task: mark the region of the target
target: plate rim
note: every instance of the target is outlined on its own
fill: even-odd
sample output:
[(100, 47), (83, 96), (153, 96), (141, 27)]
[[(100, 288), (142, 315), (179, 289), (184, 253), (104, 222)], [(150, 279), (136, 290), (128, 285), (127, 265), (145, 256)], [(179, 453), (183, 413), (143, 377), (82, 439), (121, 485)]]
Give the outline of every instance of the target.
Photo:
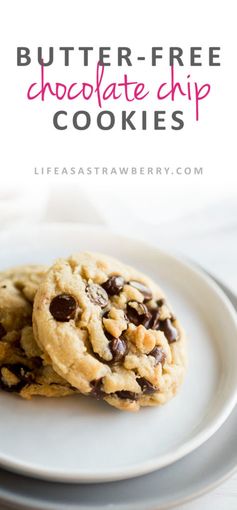
[[(161, 456), (162, 462), (155, 458), (140, 462), (136, 464), (131, 464), (127, 467), (113, 469), (108, 473), (97, 474), (69, 472), (65, 473), (62, 468), (58, 469), (46, 469), (30, 463), (23, 463), (19, 460), (15, 460), (10, 456), (0, 454), (0, 466), (16, 473), (28, 475), (34, 478), (39, 478), (44, 480), (68, 483), (101, 483), (113, 481), (118, 481), (145, 475), (169, 465), (189, 454), (207, 441), (210, 437), (216, 433), (230, 415), (237, 401), (237, 386), (235, 391), (215, 422), (208, 425), (204, 432), (200, 432), (192, 439), (187, 441), (177, 449), (175, 455), (172, 452)], [(37, 225), (37, 231), (48, 232), (52, 230), (70, 229), (78, 232), (79, 229), (85, 233), (89, 230), (103, 233), (120, 239), (122, 241), (134, 242), (144, 248), (148, 248), (157, 254), (179, 264), (184, 268), (194, 273), (200, 279), (210, 287), (214, 293), (218, 295), (228, 310), (232, 318), (237, 332), (237, 318), (236, 309), (229, 298), (224, 291), (213, 279), (210, 275), (189, 261), (173, 252), (166, 251), (151, 243), (133, 236), (125, 236), (104, 226), (98, 225), (89, 225), (80, 223), (54, 222)], [(35, 228), (35, 224), (17, 229), (18, 235), (24, 232), (26, 233)], [(12, 235), (16, 229), (5, 229), (0, 232), (0, 237)]]
[[(183, 497), (178, 498), (174, 501), (165, 503), (161, 505), (160, 504), (158, 509), (157, 504), (147, 507), (140, 507), (136, 506), (137, 510), (169, 510), (181, 505), (186, 504), (195, 500), (211, 492), (224, 483), (233, 476), (237, 471), (237, 461), (236, 465), (228, 471), (225, 475), (221, 476), (215, 481), (209, 484), (205, 487), (201, 489), (197, 490), (191, 494)], [(7, 493), (7, 497), (3, 498), (1, 495), (1, 485), (0, 488), (0, 503), (14, 504), (14, 510), (56, 510), (55, 504), (49, 504), (47, 501), (47, 508), (45, 505), (37, 504), (37, 502), (31, 498), (30, 500), (22, 496), (13, 497), (9, 497), (9, 493)], [(126, 503), (126, 510), (133, 510), (132, 502), (128, 507)], [(59, 506), (59, 510), (68, 510), (68, 507), (64, 506)], [(88, 507), (87, 510), (101, 510), (101, 508), (96, 509), (96, 507)], [(124, 504), (120, 510), (125, 510)], [(75, 505), (73, 505), (72, 510), (75, 510)], [(103, 510), (107, 508), (103, 506)], [(37, 506), (34, 506), (36, 502)]]
[[(237, 471), (237, 457), (236, 459), (235, 465), (224, 474), (211, 483), (200, 489), (195, 491), (184, 497), (177, 498), (175, 501), (161, 505), (159, 505), (159, 510), (167, 510), (175, 507), (178, 505), (185, 504), (195, 500), (207, 494), (225, 482), (233, 476)], [(7, 492), (7, 497), (4, 498), (1, 494), (1, 481), (0, 484), (0, 503), (14, 504), (14, 509), (23, 510), (46, 510), (45, 504), (44, 506), (37, 504), (37, 508), (35, 505), (35, 501), (31, 498), (31, 501), (23, 496), (18, 497), (12, 496), (12, 493)], [(237, 311), (237, 296), (235, 296), (231, 290), (215, 277), (209, 274), (212, 279), (213, 277), (216, 282), (228, 296)], [(155, 507), (154, 505), (142, 509), (142, 508), (137, 510), (158, 510), (157, 503)], [(48, 505), (47, 510), (55, 510), (55, 505), (51, 503), (50, 508)], [(68, 509), (64, 507), (58, 508), (57, 506), (57, 510), (68, 510)], [(90, 510), (98, 510), (96, 508)], [(127, 507), (126, 510), (130, 510)]]

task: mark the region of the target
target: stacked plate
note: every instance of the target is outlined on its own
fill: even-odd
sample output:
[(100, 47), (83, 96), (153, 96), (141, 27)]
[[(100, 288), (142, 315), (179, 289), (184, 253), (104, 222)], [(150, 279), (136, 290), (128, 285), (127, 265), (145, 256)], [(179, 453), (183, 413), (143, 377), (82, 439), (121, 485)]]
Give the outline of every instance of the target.
[(139, 413), (124, 413), (110, 407), (103, 403), (77, 396), (60, 399), (35, 399), (26, 402), (11, 394), (0, 393), (2, 416), (0, 422), (0, 502), (8, 508), (67, 510), (73, 509), (82, 510), (151, 510), (167, 508), (197, 496), (213, 487), (234, 471), (237, 465), (237, 451), (236, 436), (237, 412), (234, 408), (237, 400), (237, 329), (236, 298), (201, 271), (171, 255), (137, 241), (120, 237), (102, 228), (65, 224), (45, 226), (14, 232), (3, 232), (0, 236), (1, 243), (0, 268), (27, 263), (49, 263), (58, 257), (85, 250), (95, 251), (112, 255), (150, 275), (159, 283), (169, 297), (186, 330), (188, 339), (189, 370), (184, 385), (177, 397), (163, 407), (142, 409)]

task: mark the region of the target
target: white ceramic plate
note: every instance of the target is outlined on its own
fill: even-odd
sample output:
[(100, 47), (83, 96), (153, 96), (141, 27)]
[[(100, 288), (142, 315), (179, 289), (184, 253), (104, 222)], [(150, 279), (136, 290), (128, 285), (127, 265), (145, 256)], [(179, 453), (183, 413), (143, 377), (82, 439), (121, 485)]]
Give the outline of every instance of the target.
[[(98, 484), (71, 484), (48, 482), (34, 479), (0, 470), (0, 510), (151, 510), (166, 510), (172, 508), (198, 497), (213, 489), (237, 471), (237, 444), (236, 439), (237, 417), (237, 407), (216, 434), (200, 447), (177, 462), (160, 470), (141, 477), (122, 481)], [(229, 510), (228, 498), (223, 510)], [(195, 508), (202, 508), (201, 500), (199, 506)]]
[(82, 250), (96, 250), (113, 255), (148, 273), (160, 283), (185, 327), (188, 336), (189, 360), (189, 370), (183, 387), (177, 397), (162, 408), (144, 409), (137, 414), (122, 413), (103, 403), (77, 396), (58, 400), (35, 399), (27, 403), (12, 395), (1, 393), (0, 404), (4, 412), (0, 421), (0, 463), (4, 467), (34, 476), (52, 480), (93, 482), (124, 479), (147, 473), (176, 461), (202, 444), (221, 426), (235, 405), (237, 398), (237, 347), (236, 336), (237, 330), (236, 313), (224, 294), (212, 280), (189, 265), (144, 243), (114, 235), (104, 229), (62, 224), (2, 233), (1, 238), (0, 268), (21, 263), (49, 263), (56, 257)]
[[(0, 469), (0, 496), (1, 510), (6, 510), (5, 505), (8, 509), (31, 510), (104, 510), (155, 510), (164, 510), (194, 499), (211, 490), (224, 481), (237, 470), (237, 444), (236, 439), (237, 417), (237, 406), (223, 426), (203, 445), (177, 462), (160, 470), (138, 478), (117, 482), (102, 484), (66, 484), (41, 481), (13, 474)], [(223, 288), (237, 309), (237, 300), (228, 289)]]

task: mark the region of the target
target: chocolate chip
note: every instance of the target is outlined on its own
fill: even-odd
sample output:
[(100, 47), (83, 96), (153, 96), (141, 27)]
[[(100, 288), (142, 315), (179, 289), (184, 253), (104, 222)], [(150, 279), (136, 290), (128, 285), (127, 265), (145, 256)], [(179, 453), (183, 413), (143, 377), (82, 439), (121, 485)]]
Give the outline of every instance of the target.
[(66, 294), (62, 294), (55, 296), (51, 302), (49, 308), (50, 312), (56, 321), (63, 322), (67, 322), (75, 317), (75, 315), (77, 304), (75, 299), (73, 296)]
[(150, 289), (146, 286), (140, 282), (139, 281), (131, 280), (129, 283), (130, 285), (139, 291), (144, 295), (145, 300), (149, 300), (152, 299), (152, 293)]
[(25, 385), (26, 384), (22, 381), (14, 385), (9, 386), (9, 385), (5, 383), (1, 380), (0, 381), (0, 388), (5, 391), (10, 393), (11, 392), (18, 392), (18, 394)]
[(122, 338), (115, 338), (111, 340), (109, 344), (109, 347), (113, 356), (113, 361), (117, 362), (122, 360), (125, 356), (127, 352), (127, 346), (126, 341)]
[(6, 335), (6, 331), (3, 325), (0, 323), (0, 339), (1, 339)]
[(123, 390), (121, 391), (119, 391), (115, 392), (115, 396), (116, 395), (121, 399), (126, 399), (134, 401), (138, 399), (138, 395), (135, 393), (129, 391)]
[(129, 322), (129, 320), (127, 315), (124, 311), (124, 320), (128, 322)]
[(158, 300), (157, 303), (159, 307), (161, 307), (165, 304), (165, 300), (166, 299), (162, 298)]
[(103, 382), (102, 377), (101, 379), (95, 380), (90, 383), (92, 388), (91, 391), (90, 395), (98, 400), (102, 399), (105, 394), (106, 393), (102, 390), (102, 386)]
[(34, 382), (35, 378), (35, 377), (34, 373), (27, 370), (26, 370), (22, 367), (20, 372), (20, 376), (21, 380), (25, 382), (30, 383)]
[(163, 331), (169, 343), (172, 343), (178, 340), (178, 333), (177, 329), (173, 326), (171, 321), (170, 319), (166, 319), (166, 320), (160, 322), (160, 330)]
[(165, 360), (166, 356), (162, 348), (156, 346), (156, 347), (152, 348), (154, 349), (149, 353), (149, 355), (154, 357), (156, 361), (156, 365), (160, 363), (163, 364)]
[(41, 357), (40, 356), (36, 356), (32, 358), (31, 359), (34, 365), (34, 368), (39, 368), (43, 365), (43, 361)]
[(18, 377), (18, 379), (22, 379), (17, 383), (12, 385), (8, 385), (3, 379), (0, 379), (0, 388), (5, 391), (8, 392), (20, 392), (20, 391), (25, 385), (26, 384), (24, 380), (20, 377), (19, 370), (19, 365), (11, 365), (7, 364), (5, 365), (4, 365), (0, 368), (7, 368), (10, 372)]
[(137, 301), (129, 301), (127, 304), (127, 309), (126, 313), (129, 320), (131, 322), (137, 326), (141, 324), (145, 327), (149, 329), (149, 324), (151, 319), (151, 315), (146, 305), (142, 303), (138, 303)]
[(153, 309), (155, 310), (150, 310), (151, 316), (150, 322), (149, 324), (149, 328), (155, 330), (157, 330), (159, 327), (159, 322), (160, 324), (159, 318), (160, 314), (159, 309)]
[(105, 328), (104, 330), (104, 334), (108, 340), (113, 340), (114, 338), (114, 336), (109, 333)]
[(3, 365), (12, 373), (20, 379), (21, 379), (21, 381), (29, 383), (34, 381), (35, 377), (35, 375), (29, 369), (29, 368), (21, 364), (13, 364), (15, 365), (5, 364), (7, 365)]
[(118, 275), (113, 275), (115, 276), (111, 276), (107, 281), (102, 284), (102, 286), (109, 296), (118, 295), (123, 288), (125, 283), (124, 279), (123, 277)]
[(141, 388), (143, 393), (146, 394), (152, 394), (157, 391), (157, 387), (156, 389), (147, 379), (143, 378), (138, 378), (137, 381)]
[(86, 293), (90, 300), (93, 304), (98, 305), (102, 308), (106, 307), (108, 303), (108, 297), (107, 293), (100, 285), (96, 284), (88, 284), (86, 288)]

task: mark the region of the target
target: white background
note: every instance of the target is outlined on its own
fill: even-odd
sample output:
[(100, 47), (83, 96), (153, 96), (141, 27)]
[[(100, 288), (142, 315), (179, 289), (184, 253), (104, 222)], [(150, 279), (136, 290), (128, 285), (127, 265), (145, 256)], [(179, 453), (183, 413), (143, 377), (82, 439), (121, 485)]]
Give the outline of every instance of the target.
[[(1, 104), (0, 227), (17, 220), (28, 221), (47, 220), (97, 222), (107, 224), (117, 230), (132, 233), (179, 251), (194, 259), (223, 279), (233, 290), (237, 291), (236, 262), (236, 223), (237, 218), (236, 195), (236, 160), (235, 46), (233, 36), (236, 31), (235, 22), (234, 1), (200, 1), (196, 3), (190, 1), (118, 1), (104, 0), (91, 2), (51, 0), (38, 3), (28, 0), (14, 1), (1, 2)], [(57, 131), (52, 124), (53, 112), (66, 108), (71, 113), (80, 109), (88, 109), (94, 119), (97, 111), (95, 103), (85, 105), (76, 101), (57, 104), (53, 99), (44, 103), (26, 100), (27, 85), (39, 79), (39, 68), (35, 60), (35, 48), (52, 46), (56, 49), (55, 64), (45, 70), (50, 80), (73, 82), (93, 78), (98, 52), (94, 51), (93, 66), (86, 70), (82, 67), (80, 54), (75, 51), (70, 68), (63, 67), (57, 47), (64, 46), (111, 46), (111, 61), (114, 66), (105, 70), (111, 80), (121, 77), (124, 72), (151, 85), (168, 75), (167, 54), (168, 46), (181, 46), (184, 50), (184, 75), (190, 74), (199, 82), (211, 81), (212, 91), (208, 98), (200, 103), (200, 122), (195, 124), (193, 107), (178, 101), (172, 108), (184, 110), (185, 128), (180, 131), (172, 131), (167, 120), (167, 131), (142, 130), (121, 132), (120, 126), (105, 132), (93, 127), (86, 131), (77, 131), (71, 127), (66, 131)], [(41, 177), (33, 175), (33, 167), (110, 166), (201, 166), (205, 169), (203, 177), (191, 176), (75, 177)], [(133, 68), (116, 68), (116, 49), (119, 45), (131, 47), (135, 55), (148, 55), (152, 46), (164, 46), (164, 62), (154, 68), (143, 62), (136, 62)], [(200, 507), (232, 510), (236, 508), (236, 481), (232, 480), (201, 501), (185, 507), (195, 510)], [(34, 62), (28, 67), (16, 67), (16, 46), (30, 46)], [(190, 46), (203, 46), (203, 66), (190, 68), (187, 57)], [(207, 68), (207, 46), (221, 46), (221, 67)], [(156, 109), (166, 109), (153, 104), (150, 97), (138, 110), (147, 108), (151, 112)], [(114, 110), (117, 116), (125, 105), (119, 102), (115, 107), (111, 102), (104, 108)]]
[[(68, 177), (40, 178), (32, 175), (34, 167), (75, 166), (168, 166), (173, 167), (200, 166), (204, 167), (204, 176), (171, 176), (95, 177), (82, 177), (70, 178), (79, 189), (88, 190), (93, 199), (102, 204), (106, 201), (112, 215), (124, 204), (133, 215), (155, 224), (179, 216), (190, 210), (196, 210), (221, 198), (233, 196), (236, 180), (234, 153), (235, 139), (235, 114), (233, 109), (235, 90), (234, 72), (235, 52), (232, 35), (235, 31), (234, 20), (234, 2), (207, 2), (202, 0), (195, 4), (189, 1), (143, 2), (122, 0), (116, 3), (109, 1), (92, 2), (72, 1), (43, 1), (39, 4), (24, 0), (20, 2), (10, 0), (0, 5), (4, 12), (4, 20), (1, 51), (1, 83), (2, 93), (1, 116), (2, 139), (4, 143), (1, 147), (1, 185), (24, 180), (24, 186), (48, 188), (50, 182), (69, 181)], [(167, 52), (171, 45), (183, 47), (185, 67), (176, 70), (180, 77), (188, 75), (200, 83), (210, 82), (212, 86), (211, 94), (200, 103), (200, 120), (197, 124), (194, 119), (194, 107), (179, 99), (173, 106), (168, 100), (160, 105), (154, 104), (154, 94), (137, 106), (138, 111), (147, 108), (150, 115), (154, 109), (167, 109), (167, 131), (154, 131), (151, 127), (146, 131), (122, 131), (119, 124), (111, 131), (102, 132), (94, 125), (86, 131), (77, 131), (70, 125), (67, 131), (59, 131), (54, 128), (51, 118), (56, 110), (65, 108), (68, 112), (69, 122), (72, 113), (80, 109), (89, 109), (94, 120), (98, 109), (95, 102), (84, 105), (81, 100), (57, 102), (53, 97), (45, 102), (26, 100), (26, 92), (29, 84), (38, 80), (40, 71), (36, 59), (36, 48), (41, 45), (46, 51), (49, 46), (55, 47), (55, 64), (45, 69), (46, 75), (53, 81), (79, 82), (94, 77), (98, 46), (111, 46), (111, 57), (112, 67), (105, 70), (108, 81), (120, 78), (125, 71), (138, 80), (143, 80), (155, 90), (155, 84), (168, 77)], [(135, 55), (149, 55), (151, 46), (164, 46), (163, 59), (153, 68), (147, 62), (136, 62), (132, 68), (116, 68), (116, 49), (119, 45), (131, 47)], [(83, 68), (80, 53), (75, 50), (69, 68), (64, 68), (62, 55), (56, 48), (66, 45), (76, 47), (86, 45), (95, 47), (90, 68)], [(184, 110), (185, 127), (179, 131), (169, 129), (169, 108)], [(32, 64), (26, 67), (16, 67), (16, 47), (25, 45), (31, 48)], [(190, 46), (203, 46), (203, 66), (190, 68), (188, 56)], [(221, 66), (209, 68), (207, 64), (208, 46), (221, 46)], [(121, 108), (133, 109), (118, 100), (117, 105), (110, 102), (104, 107), (116, 111), (118, 118)], [(149, 195), (149, 208), (146, 202)]]

